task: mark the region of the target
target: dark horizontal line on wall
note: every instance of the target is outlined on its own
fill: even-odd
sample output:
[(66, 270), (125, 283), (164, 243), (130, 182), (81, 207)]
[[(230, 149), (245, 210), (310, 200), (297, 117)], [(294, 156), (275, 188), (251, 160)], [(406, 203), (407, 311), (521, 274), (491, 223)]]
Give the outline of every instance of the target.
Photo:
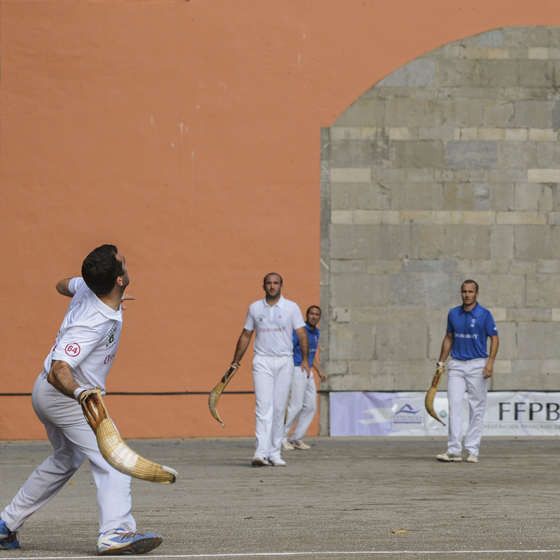
[[(163, 396), (186, 395), (210, 395), (210, 392), (182, 391), (184, 392), (108, 392), (106, 396)], [(318, 394), (343, 393), (349, 392), (380, 393), (395, 393), (399, 392), (416, 393), (426, 393), (426, 391), (420, 390), (400, 391), (378, 390), (353, 390), (318, 390)], [(540, 390), (536, 391), (532, 389), (506, 389), (502, 390), (489, 390), (488, 393), (497, 392), (518, 392), (558, 393), (560, 390)], [(0, 397), (30, 397), (32, 393), (0, 393)], [(254, 391), (227, 391), (222, 395), (250, 394), (254, 394)]]
[[(118, 395), (121, 396), (132, 396), (143, 395), (156, 396), (179, 395), (210, 395), (210, 391), (201, 392), (191, 391), (185, 391), (181, 392), (108, 392), (107, 395), (110, 396)], [(222, 394), (254, 394), (254, 391), (229, 391)]]
[[(185, 395), (210, 395), (209, 391), (202, 392), (194, 391), (183, 391), (181, 392), (108, 392), (106, 396), (162, 396)], [(32, 393), (0, 393), (0, 397), (30, 397)], [(227, 391), (222, 394), (224, 395), (245, 394), (254, 394), (254, 391)], [(318, 393), (329, 393), (332, 391), (323, 390), (319, 390)]]
[[(194, 392), (186, 391), (180, 392), (107, 392), (106, 395), (109, 396), (160, 396), (185, 395), (210, 395), (209, 391), (202, 392), (192, 391)], [(0, 393), (0, 397), (30, 397), (32, 393)], [(254, 391), (229, 391), (222, 394), (254, 394)]]

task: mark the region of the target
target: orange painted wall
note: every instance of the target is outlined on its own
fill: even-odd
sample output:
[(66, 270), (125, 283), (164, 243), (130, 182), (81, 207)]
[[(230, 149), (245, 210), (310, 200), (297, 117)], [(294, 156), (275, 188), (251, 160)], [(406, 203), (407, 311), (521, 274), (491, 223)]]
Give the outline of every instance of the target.
[[(108, 391), (209, 391), (229, 365), (248, 305), (262, 296), (262, 276), (272, 269), (285, 276), (284, 295), (304, 308), (319, 301), (319, 127), (328, 126), (363, 92), (387, 74), (420, 55), (452, 41), (495, 28), (517, 25), (560, 25), (560, 4), (547, 0), (317, 0), (74, 1), (0, 1), (1, 30), (0, 133), (1, 204), (0, 209), (0, 346), (0, 392), (30, 392), (65, 312), (67, 301), (53, 290), (58, 279), (79, 274), (82, 258), (101, 243), (115, 243), (126, 257), (131, 277), (130, 292), (138, 298), (128, 306), (119, 352), (109, 378)], [(223, 396), (219, 408), (228, 428), (224, 430), (208, 414), (206, 396), (158, 397), (108, 397), (108, 407), (125, 437), (170, 437), (251, 435), (254, 429), (254, 396)], [(0, 397), (0, 439), (44, 437), (43, 427), (35, 418), (28, 397)], [(252, 390), (250, 355), (230, 386), (231, 390)]]

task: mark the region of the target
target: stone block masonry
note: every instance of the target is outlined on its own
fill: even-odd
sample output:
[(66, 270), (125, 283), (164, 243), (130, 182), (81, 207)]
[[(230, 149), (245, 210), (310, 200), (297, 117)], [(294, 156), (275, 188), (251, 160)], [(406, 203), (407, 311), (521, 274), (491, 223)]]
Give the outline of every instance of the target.
[[(322, 356), (332, 390), (407, 390), (428, 388), (445, 331), (447, 310), (460, 304), (460, 282), (470, 276), (480, 283), (480, 303), (494, 312), (502, 341), (491, 389), (560, 389), (560, 108), (560, 27), (518, 27), (495, 30), (449, 44), (413, 60), (366, 91), (321, 136), (322, 216), (321, 220), (323, 333)], [(321, 433), (329, 432), (325, 413), (321, 417)]]

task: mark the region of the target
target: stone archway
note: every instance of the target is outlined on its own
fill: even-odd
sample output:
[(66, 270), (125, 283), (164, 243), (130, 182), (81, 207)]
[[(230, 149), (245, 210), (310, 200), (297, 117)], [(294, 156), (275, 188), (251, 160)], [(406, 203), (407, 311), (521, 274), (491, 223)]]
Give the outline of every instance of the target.
[(560, 27), (515, 27), (491, 31), (446, 45), (415, 60), (386, 77), (356, 100), (330, 128), (322, 129), (322, 304), (325, 310), (323, 355), (328, 365), (331, 390), (426, 390), (445, 331), (447, 309), (460, 304), (459, 285), (468, 276), (480, 283), (482, 305), (491, 308), (498, 323), (501, 345), (492, 389), (560, 389), (560, 198), (558, 186), (560, 179)]

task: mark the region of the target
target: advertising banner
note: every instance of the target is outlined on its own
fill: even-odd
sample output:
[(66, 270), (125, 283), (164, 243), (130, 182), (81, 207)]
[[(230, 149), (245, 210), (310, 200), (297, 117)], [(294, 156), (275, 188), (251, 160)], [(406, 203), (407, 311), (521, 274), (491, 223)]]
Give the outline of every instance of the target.
[[(425, 392), (330, 392), (330, 434), (335, 437), (352, 436), (447, 436), (447, 428), (428, 415), (424, 407)], [(497, 391), (488, 393), (484, 420), (483, 435), (506, 436), (553, 436), (560, 435), (560, 392)], [(446, 425), (448, 420), (448, 404), (446, 391), (437, 392), (434, 402), (434, 410)], [(469, 416), (468, 402), (465, 394), (463, 401), (463, 427), (465, 433)]]

